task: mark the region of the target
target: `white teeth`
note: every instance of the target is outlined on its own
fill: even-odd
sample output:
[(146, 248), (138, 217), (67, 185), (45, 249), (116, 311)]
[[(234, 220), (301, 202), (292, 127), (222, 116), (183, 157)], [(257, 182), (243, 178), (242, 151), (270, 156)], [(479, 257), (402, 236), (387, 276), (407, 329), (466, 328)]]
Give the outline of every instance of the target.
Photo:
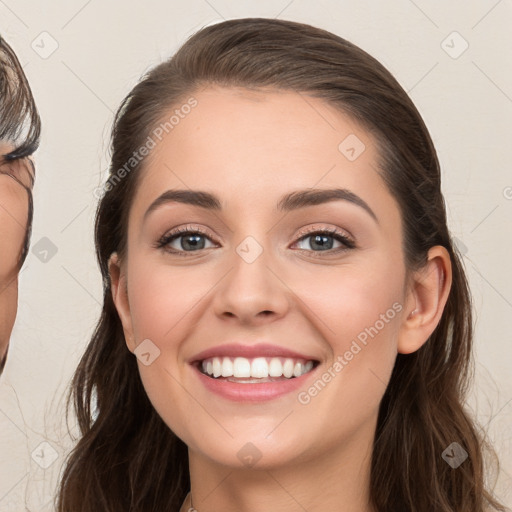
[(214, 377), (218, 377), (221, 375), (222, 371), (222, 365), (221, 360), (217, 357), (216, 356), (213, 360), (212, 366), (213, 368), (213, 375)]
[(241, 357), (237, 357), (234, 361), (233, 366), (233, 376), (238, 378), (245, 377), (251, 377), (251, 364), (249, 360)]
[(224, 357), (222, 363), (222, 377), (229, 377), (233, 376), (233, 363), (230, 358), (226, 357)]
[(273, 358), (270, 360), (269, 369), (269, 376), (274, 377), (280, 377), (283, 373), (282, 368), (282, 364), (279, 358)]
[(201, 366), (203, 373), (207, 374), (215, 378), (224, 377), (263, 379), (283, 377), (287, 378), (298, 377), (312, 370), (314, 365), (313, 361), (307, 361), (299, 359), (273, 357), (273, 358), (258, 357), (251, 359), (243, 357), (237, 357), (233, 359), (229, 357), (214, 357), (202, 361)]
[(291, 359), (286, 359), (284, 364), (283, 367), (283, 375), (287, 378), (288, 378), (292, 377), (294, 368), (294, 361)]
[(269, 373), (268, 368), (268, 364), (265, 358), (261, 357), (252, 360), (251, 365), (251, 377), (256, 378), (264, 378), (268, 377)]

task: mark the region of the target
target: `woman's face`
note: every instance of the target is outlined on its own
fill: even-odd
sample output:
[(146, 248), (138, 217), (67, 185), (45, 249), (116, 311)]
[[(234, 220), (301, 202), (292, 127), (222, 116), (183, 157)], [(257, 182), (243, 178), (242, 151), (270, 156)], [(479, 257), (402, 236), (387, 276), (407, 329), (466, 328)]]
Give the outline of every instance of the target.
[[(163, 420), (189, 447), (191, 458), (232, 466), (257, 464), (261, 467), (288, 465), (344, 450), (366, 449), (375, 429), (378, 407), (393, 369), (401, 325), (411, 307), (407, 290), (399, 208), (379, 174), (376, 145), (368, 132), (321, 100), (303, 94), (208, 88), (195, 95), (197, 107), (185, 109), (162, 140), (153, 137), (156, 144), (148, 157), (130, 210), (126, 258), (121, 263), (121, 286), (113, 289), (130, 350), (137, 355), (140, 373), (147, 395)], [(319, 192), (340, 189), (337, 198), (327, 201)], [(194, 203), (198, 190), (217, 199), (202, 199), (202, 206)], [(213, 377), (202, 373), (203, 360), (206, 371), (215, 372)], [(171, 194), (183, 191), (177, 201)]]
[[(1, 254), (0, 263), (0, 367), (6, 354), (10, 336), (17, 313), (18, 283), (19, 259), (22, 252), (26, 234), (29, 209), (27, 190), (23, 186), (31, 186), (31, 171), (26, 161), (17, 161), (0, 165), (0, 250)], [(9, 145), (0, 143), (0, 155), (5, 155), (14, 148)]]

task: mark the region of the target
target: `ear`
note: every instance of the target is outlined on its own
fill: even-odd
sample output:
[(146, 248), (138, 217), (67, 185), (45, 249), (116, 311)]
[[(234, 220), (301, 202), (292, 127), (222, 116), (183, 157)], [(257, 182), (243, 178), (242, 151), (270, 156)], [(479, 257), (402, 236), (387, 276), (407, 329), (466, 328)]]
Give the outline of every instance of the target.
[(129, 304), (126, 280), (126, 274), (123, 270), (117, 253), (114, 253), (110, 256), (108, 264), (113, 302), (116, 308), (122, 324), (126, 343), (129, 350), (133, 353), (136, 347), (133, 333), (133, 329)]
[(413, 273), (404, 310), (404, 317), (400, 330), (397, 348), (399, 353), (406, 354), (414, 352), (420, 348), (429, 338), (439, 323), (450, 292), (452, 281), (452, 272), (451, 261), (448, 251), (443, 246), (433, 246), (428, 253), (427, 262), (423, 268)]

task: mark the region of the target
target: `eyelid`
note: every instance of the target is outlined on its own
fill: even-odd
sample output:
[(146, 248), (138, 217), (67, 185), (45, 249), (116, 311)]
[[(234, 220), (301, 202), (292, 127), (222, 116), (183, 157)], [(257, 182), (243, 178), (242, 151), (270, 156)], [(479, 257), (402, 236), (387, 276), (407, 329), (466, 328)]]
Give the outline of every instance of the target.
[(190, 225), (181, 226), (170, 230), (165, 233), (161, 238), (168, 238), (168, 237), (190, 232), (196, 232), (211, 238), (215, 238), (210, 232), (203, 229), (202, 227), (188, 224)]
[(316, 226), (311, 226), (303, 229), (299, 231), (298, 235), (299, 239), (305, 236), (313, 234), (320, 232), (324, 232), (328, 233), (332, 235), (337, 235), (342, 237), (350, 241), (351, 243), (355, 244), (355, 240), (353, 236), (346, 230), (336, 227), (330, 227), (322, 226), (314, 225)]

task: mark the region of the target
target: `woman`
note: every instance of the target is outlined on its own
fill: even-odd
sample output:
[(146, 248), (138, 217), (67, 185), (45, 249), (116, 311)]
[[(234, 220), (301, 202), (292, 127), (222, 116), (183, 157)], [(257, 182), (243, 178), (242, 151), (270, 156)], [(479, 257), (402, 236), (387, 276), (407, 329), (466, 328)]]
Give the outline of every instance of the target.
[(0, 238), (2, 256), (0, 260), (0, 374), (2, 373), (7, 357), (10, 337), (17, 311), (18, 289), (18, 274), (28, 253), (32, 221), (32, 191), (34, 180), (34, 166), (30, 157), (38, 147), (41, 127), (38, 112), (28, 82), (21, 66), (14, 52), (0, 35)]
[(65, 467), (58, 500), (58, 511), (321, 511), (476, 511), (504, 509), (484, 487), (483, 442), (474, 423), (463, 408), (472, 343), (471, 303), (463, 268), (448, 233), (437, 155), (420, 115), (398, 83), (375, 59), (342, 38), (308, 25), (273, 19), (240, 19), (209, 26), (191, 37), (171, 59), (156, 67), (130, 93), (118, 111), (113, 132), (111, 172), (96, 216), (96, 247), (104, 282), (104, 305), (99, 323), (74, 378), (72, 390), (82, 436)]

